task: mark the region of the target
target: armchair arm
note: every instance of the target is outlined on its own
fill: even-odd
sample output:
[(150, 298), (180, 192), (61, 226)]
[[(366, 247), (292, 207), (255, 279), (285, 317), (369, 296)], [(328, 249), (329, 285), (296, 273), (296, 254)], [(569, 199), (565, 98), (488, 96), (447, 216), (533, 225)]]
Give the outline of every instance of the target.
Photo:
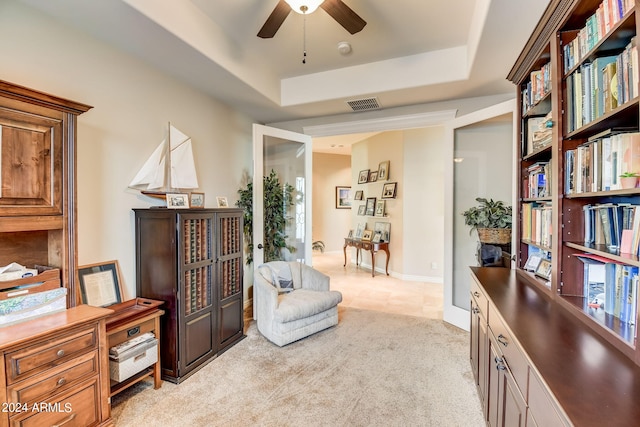
[(269, 322), (273, 319), (273, 314), (278, 304), (278, 290), (268, 281), (262, 275), (259, 267), (254, 275), (254, 309), (255, 311), (254, 316), (257, 320), (259, 317), (261, 321)]
[(301, 264), (301, 284), (303, 289), (307, 289), (317, 291), (330, 291), (330, 277), (319, 271), (313, 268), (303, 264)]

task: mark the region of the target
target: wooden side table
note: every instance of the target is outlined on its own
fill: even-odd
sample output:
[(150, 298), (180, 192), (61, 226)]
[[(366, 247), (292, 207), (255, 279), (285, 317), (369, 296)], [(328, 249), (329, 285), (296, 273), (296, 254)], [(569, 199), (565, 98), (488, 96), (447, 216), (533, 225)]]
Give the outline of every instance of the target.
[(112, 347), (148, 332), (153, 332), (158, 341), (157, 352), (157, 362), (121, 382), (110, 380), (110, 397), (152, 375), (154, 379), (154, 389), (160, 388), (162, 383), (161, 375), (160, 342), (160, 316), (165, 312), (158, 307), (164, 302), (140, 297), (135, 299), (107, 307), (115, 312), (107, 318), (106, 328), (108, 348)]
[(387, 256), (385, 269), (386, 275), (389, 275), (388, 270), (389, 258), (390, 260), (389, 242), (376, 242), (364, 241), (360, 239), (345, 238), (345, 243), (343, 248), (344, 256), (344, 267), (346, 267), (347, 260), (346, 249), (349, 246), (356, 248), (356, 265), (359, 265), (358, 261), (361, 249), (370, 251), (372, 259), (372, 268), (371, 272), (373, 278), (375, 275), (375, 256), (377, 252), (381, 250), (385, 252)]

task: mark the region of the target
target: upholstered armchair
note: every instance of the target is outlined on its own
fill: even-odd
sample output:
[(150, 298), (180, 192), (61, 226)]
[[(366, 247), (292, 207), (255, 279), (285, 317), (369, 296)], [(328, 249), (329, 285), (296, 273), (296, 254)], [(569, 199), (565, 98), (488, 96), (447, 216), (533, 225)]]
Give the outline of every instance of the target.
[(263, 264), (257, 268), (254, 277), (254, 314), (259, 332), (276, 345), (283, 346), (335, 325), (338, 323), (338, 315), (337, 306), (342, 300), (342, 293), (330, 290), (330, 280), (328, 276), (304, 264), (296, 262), (275, 261)]

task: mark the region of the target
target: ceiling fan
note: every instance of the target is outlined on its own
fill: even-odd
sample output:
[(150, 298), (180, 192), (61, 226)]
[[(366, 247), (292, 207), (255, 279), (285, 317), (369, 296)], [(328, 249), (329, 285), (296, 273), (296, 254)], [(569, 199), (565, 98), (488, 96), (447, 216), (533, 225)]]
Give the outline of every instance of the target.
[(354, 34), (362, 30), (367, 23), (341, 0), (285, 0), (280, 0), (257, 35), (262, 38), (273, 38), (286, 18), (292, 10), (302, 14), (307, 14), (311, 13), (320, 7), (324, 10), (351, 34)]

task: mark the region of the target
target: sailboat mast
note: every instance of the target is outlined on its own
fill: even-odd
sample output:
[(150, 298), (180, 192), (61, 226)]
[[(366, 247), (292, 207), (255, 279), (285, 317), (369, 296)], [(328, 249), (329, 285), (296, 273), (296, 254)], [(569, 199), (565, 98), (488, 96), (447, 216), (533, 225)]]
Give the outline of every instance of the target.
[(165, 186), (168, 192), (175, 192), (172, 186), (171, 173), (171, 124), (172, 123), (168, 122), (168, 134), (167, 139), (168, 143), (166, 145), (165, 150)]

